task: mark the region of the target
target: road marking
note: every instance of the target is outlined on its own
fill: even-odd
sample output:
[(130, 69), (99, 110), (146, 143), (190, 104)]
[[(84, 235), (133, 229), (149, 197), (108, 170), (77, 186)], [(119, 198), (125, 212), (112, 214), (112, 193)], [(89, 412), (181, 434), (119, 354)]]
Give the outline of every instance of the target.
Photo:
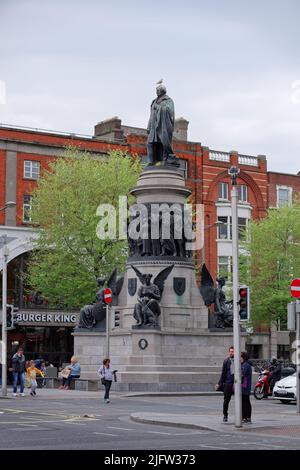
[(199, 447), (204, 448), (202, 447), (206, 448), (219, 449), (224, 450), (228, 450), (228, 448), (224, 447), (222, 447), (214, 445), (206, 445), (202, 444), (204, 445), (199, 445)]
[(36, 424), (30, 424), (24, 423), (20, 423), (19, 426), (28, 427), (38, 427), (38, 425)]
[(123, 430), (130, 431), (135, 431), (138, 429), (133, 429), (127, 428), (117, 427), (109, 426), (106, 428), (111, 429)]
[(170, 435), (171, 435), (171, 433), (165, 432), (151, 431), (146, 431), (146, 432), (155, 434)]
[(93, 434), (100, 435), (104, 435), (109, 436), (118, 437), (118, 435), (114, 434), (98, 432), (93, 432)]

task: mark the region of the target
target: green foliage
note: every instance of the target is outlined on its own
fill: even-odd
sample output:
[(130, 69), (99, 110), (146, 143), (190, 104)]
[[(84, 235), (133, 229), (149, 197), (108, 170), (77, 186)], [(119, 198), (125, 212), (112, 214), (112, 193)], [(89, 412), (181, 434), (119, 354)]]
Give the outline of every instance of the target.
[(95, 299), (97, 277), (108, 276), (115, 266), (120, 273), (124, 268), (127, 255), (127, 240), (100, 240), (96, 235), (96, 228), (100, 218), (95, 212), (100, 204), (112, 204), (116, 209), (118, 215), (118, 197), (127, 195), (130, 188), (135, 185), (141, 169), (139, 160), (119, 151), (111, 151), (108, 156), (99, 157), (73, 148), (67, 148), (63, 157), (51, 163), (49, 171), (39, 180), (38, 187), (33, 196), (32, 221), (39, 231), (39, 238), (36, 249), (32, 254), (27, 275), (27, 283), (49, 300), (50, 305), (62, 304), (68, 307), (77, 307)]
[(278, 209), (270, 209), (266, 218), (258, 221), (252, 221), (248, 229), (247, 240), (242, 243), (244, 254), (240, 256), (240, 282), (250, 286), (251, 296), (251, 319), (254, 326), (264, 323), (268, 324), (279, 319), (285, 324), (287, 313), (287, 303), (291, 301), (290, 288), (290, 282), (295, 277), (300, 277), (300, 203), (296, 202), (290, 207), (286, 206)]

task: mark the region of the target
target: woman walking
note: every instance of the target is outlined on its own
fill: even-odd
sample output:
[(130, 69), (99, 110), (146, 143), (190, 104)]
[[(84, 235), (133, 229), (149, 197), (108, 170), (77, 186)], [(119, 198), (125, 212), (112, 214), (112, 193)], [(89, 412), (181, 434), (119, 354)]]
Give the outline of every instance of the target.
[(109, 397), (109, 393), (111, 386), (113, 378), (113, 374), (116, 372), (112, 370), (110, 366), (110, 360), (109, 358), (105, 358), (101, 367), (99, 368), (98, 373), (100, 375), (102, 384), (105, 386), (105, 391), (104, 400), (105, 404), (110, 402)]
[(242, 352), (241, 355), (242, 382), (242, 423), (252, 423), (251, 418), (252, 408), (250, 400), (251, 387), (252, 383), (252, 368), (249, 362), (249, 358), (247, 352)]

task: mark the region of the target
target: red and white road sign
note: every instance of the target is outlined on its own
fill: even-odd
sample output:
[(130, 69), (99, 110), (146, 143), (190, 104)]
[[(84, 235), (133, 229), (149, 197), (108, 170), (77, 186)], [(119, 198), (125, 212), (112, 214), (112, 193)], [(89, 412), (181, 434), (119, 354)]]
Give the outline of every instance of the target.
[(291, 291), (291, 295), (296, 298), (299, 298), (300, 296), (300, 278), (295, 278), (297, 279), (293, 279), (293, 281), (291, 283), (291, 288), (290, 286)]
[(113, 298), (112, 291), (110, 288), (106, 288), (104, 291), (104, 300), (106, 304), (110, 304), (111, 303)]

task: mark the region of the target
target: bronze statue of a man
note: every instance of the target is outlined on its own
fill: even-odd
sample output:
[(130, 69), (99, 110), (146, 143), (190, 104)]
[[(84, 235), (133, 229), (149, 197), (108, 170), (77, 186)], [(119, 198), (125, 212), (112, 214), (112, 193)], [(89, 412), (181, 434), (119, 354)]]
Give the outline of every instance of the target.
[(163, 161), (168, 164), (168, 159), (171, 164), (175, 157), (171, 146), (175, 120), (174, 102), (166, 93), (166, 87), (162, 84), (162, 80), (160, 80), (157, 85), (156, 90), (157, 98), (152, 101), (150, 118), (147, 129), (148, 135), (147, 145), (149, 165), (155, 165), (156, 162)]

